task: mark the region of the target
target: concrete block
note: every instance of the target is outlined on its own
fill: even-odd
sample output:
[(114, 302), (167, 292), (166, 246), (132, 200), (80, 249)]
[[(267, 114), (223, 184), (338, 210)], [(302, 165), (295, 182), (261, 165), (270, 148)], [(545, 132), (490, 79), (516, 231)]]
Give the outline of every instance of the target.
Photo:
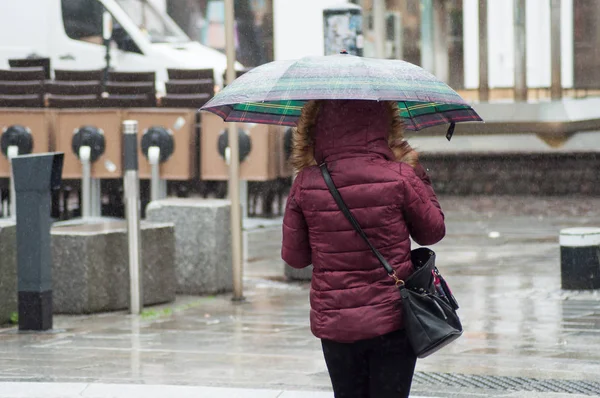
[(5, 219), (0, 219), (0, 325), (8, 323), (10, 319), (11, 314), (17, 311), (17, 257), (16, 234), (16, 224), (13, 220)]
[(194, 198), (171, 198), (152, 202), (146, 207), (146, 220), (156, 222), (169, 222), (175, 225), (177, 293), (198, 295), (228, 292), (233, 291), (232, 258), (230, 216), (231, 206), (229, 200), (210, 200)]
[(284, 264), (284, 274), (286, 278), (290, 280), (303, 281), (310, 281), (312, 277), (313, 266), (309, 264), (309, 266), (301, 269), (297, 269), (292, 267), (285, 263)]
[[(60, 226), (52, 228), (53, 282), (53, 304), (55, 313), (80, 314), (129, 309), (129, 267), (127, 230), (125, 221), (109, 221), (111, 222)], [(143, 301), (145, 306), (175, 301), (175, 234), (173, 224), (141, 222), (142, 265), (142, 281)]]

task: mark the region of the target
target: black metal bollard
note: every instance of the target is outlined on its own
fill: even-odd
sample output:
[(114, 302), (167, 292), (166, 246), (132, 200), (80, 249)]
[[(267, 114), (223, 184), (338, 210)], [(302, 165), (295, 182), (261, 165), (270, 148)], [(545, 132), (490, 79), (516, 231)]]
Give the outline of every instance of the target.
[(52, 266), (50, 229), (52, 224), (51, 212), (52, 202), (52, 190), (60, 189), (63, 163), (63, 153), (40, 154), (19, 156), (12, 159), (13, 173), (15, 186), (17, 210), (16, 212), (18, 297), (19, 331), (42, 331), (52, 329)]
[(560, 230), (561, 269), (561, 284), (563, 289), (574, 290), (600, 289), (600, 228), (591, 228), (573, 228)]

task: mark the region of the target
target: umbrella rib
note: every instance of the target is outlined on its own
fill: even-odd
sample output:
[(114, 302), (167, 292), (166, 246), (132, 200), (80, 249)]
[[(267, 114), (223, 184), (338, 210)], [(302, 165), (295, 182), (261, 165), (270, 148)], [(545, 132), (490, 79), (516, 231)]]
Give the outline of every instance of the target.
[[(289, 72), (292, 68), (298, 64), (301, 59), (290, 64), (274, 83), (268, 92), (265, 98), (270, 98), (271, 93), (277, 88), (278, 82), (282, 80)], [(283, 99), (278, 101), (280, 104), (284, 101), (288, 101), (287, 102), (286, 106), (289, 106), (293, 100), (289, 98), (290, 97), (289, 92), (289, 87), (285, 92), (289, 95), (287, 100)], [(284, 122), (286, 117), (286, 113), (282, 112), (280, 116), (280, 123)], [(275, 101), (269, 101), (266, 103), (272, 103)]]
[(277, 85), (278, 81), (285, 75), (291, 66), (291, 64), (282, 74), (279, 78), (280, 79), (274, 79), (274, 83), (273, 84), (268, 91), (264, 98), (269, 98), (271, 94)]
[[(249, 99), (248, 101), (235, 104), (236, 103), (231, 104), (231, 110), (229, 114), (237, 121), (244, 121), (247, 119), (252, 119), (252, 117), (247, 115), (252, 113), (250, 109), (250, 105), (254, 102), (261, 103), (261, 101)], [(273, 78), (273, 82), (268, 91), (265, 90), (266, 94), (262, 98), (268, 98), (275, 89), (279, 80), (282, 76), (286, 74), (290, 67), (296, 63), (290, 64), (278, 78)], [(245, 109), (236, 109), (236, 105), (241, 105), (245, 106)], [(235, 118), (235, 113), (239, 113), (241, 115)], [(272, 101), (267, 101), (267, 103), (274, 102)], [(266, 102), (263, 99), (262, 103)], [(226, 118), (225, 121), (230, 118)]]
[[(404, 100), (403, 102), (408, 114), (408, 118), (411, 124), (416, 128), (416, 124), (411, 114), (409, 105)], [(392, 73), (387, 69), (382, 69), (385, 70), (387, 74), (389, 79), (399, 83), (400, 79), (393, 73)], [(380, 94), (377, 95), (378, 101), (381, 99), (379, 95)], [(400, 101), (394, 101), (398, 103)], [(404, 92), (405, 96), (406, 98), (406, 92), (405, 94)]]
[(361, 61), (365, 67), (367, 71), (371, 88), (371, 89), (375, 94), (377, 102), (378, 101), (380, 101), (379, 90), (373, 83), (374, 79), (370, 69), (365, 61), (365, 59), (361, 57)]
[(407, 111), (409, 119), (412, 124), (415, 128), (417, 130), (418, 130), (417, 125), (411, 114), (410, 107), (405, 101), (404, 104), (404, 105)]

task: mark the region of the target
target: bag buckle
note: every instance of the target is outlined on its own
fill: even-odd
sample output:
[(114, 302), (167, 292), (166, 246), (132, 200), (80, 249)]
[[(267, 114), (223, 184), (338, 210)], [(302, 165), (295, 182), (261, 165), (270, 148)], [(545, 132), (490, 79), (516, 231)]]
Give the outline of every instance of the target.
[(396, 273), (394, 270), (393, 273), (387, 275), (389, 276), (393, 279), (394, 279), (396, 287), (397, 286), (404, 286), (405, 284), (405, 282), (397, 277)]

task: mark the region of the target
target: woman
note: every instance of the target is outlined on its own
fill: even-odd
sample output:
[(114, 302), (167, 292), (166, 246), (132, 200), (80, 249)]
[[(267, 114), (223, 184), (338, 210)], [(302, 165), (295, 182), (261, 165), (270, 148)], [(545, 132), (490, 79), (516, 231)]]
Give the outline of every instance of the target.
[(282, 259), (291, 266), (299, 269), (314, 264), (310, 300), (311, 305), (310, 320), (313, 334), (322, 340), (322, 348), (336, 397), (368, 397), (379, 398), (408, 396), (416, 362), (416, 357), (407, 340), (403, 327), (399, 292), (376, 258), (339, 209), (329, 191), (317, 165), (326, 163), (333, 180), (347, 205), (369, 238), (395, 270), (400, 279), (406, 278), (414, 271), (410, 260), (411, 238), (420, 245), (431, 245), (441, 240), (445, 234), (444, 216), (425, 170), (419, 165), (417, 153), (404, 141), (402, 124), (397, 103), (357, 100), (311, 101), (304, 106), (293, 140), (292, 163), (298, 173), (288, 197), (283, 225)]

